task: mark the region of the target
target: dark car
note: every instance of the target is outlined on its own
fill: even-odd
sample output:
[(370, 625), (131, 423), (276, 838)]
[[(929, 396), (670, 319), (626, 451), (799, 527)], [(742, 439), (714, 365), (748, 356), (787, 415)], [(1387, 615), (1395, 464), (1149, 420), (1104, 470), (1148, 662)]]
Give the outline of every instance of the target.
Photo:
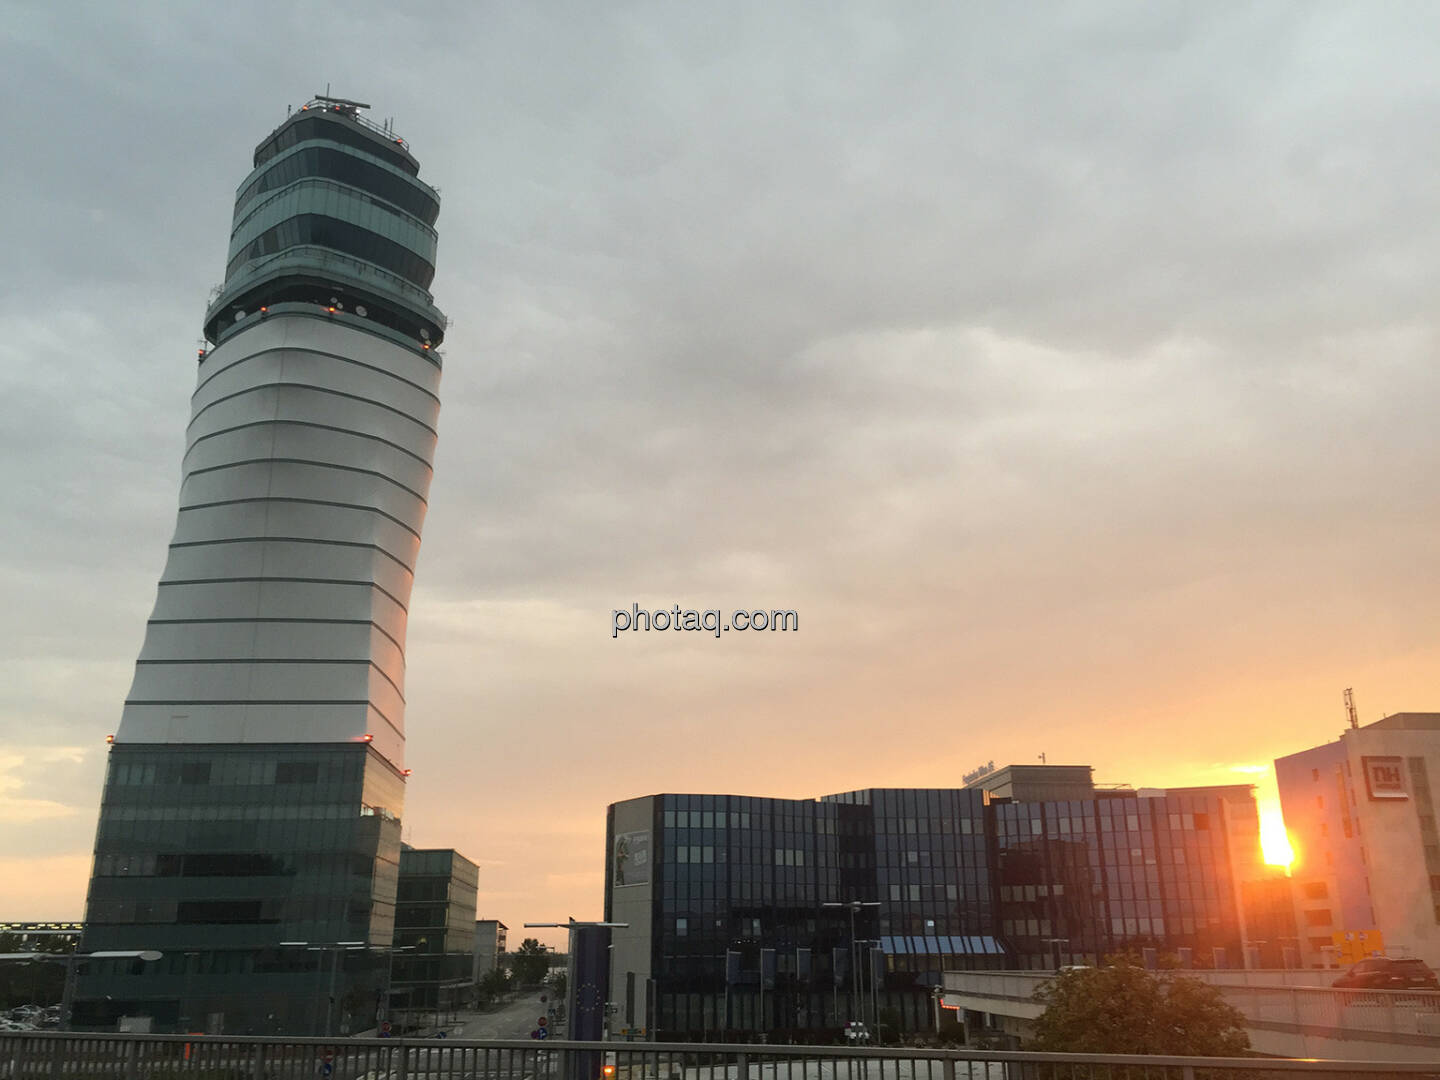
[(1440, 980), (1432, 970), (1418, 958), (1400, 958), (1372, 957), (1354, 965), (1332, 984), (1337, 988), (1410, 990), (1440, 990)]

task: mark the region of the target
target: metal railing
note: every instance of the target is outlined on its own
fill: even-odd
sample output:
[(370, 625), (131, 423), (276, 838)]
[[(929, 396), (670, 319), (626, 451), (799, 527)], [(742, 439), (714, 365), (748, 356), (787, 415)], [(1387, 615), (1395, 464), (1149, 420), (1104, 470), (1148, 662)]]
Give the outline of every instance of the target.
[(987, 1051), (756, 1045), (368, 1039), (339, 1040), (18, 1032), (0, 1034), (0, 1080), (65, 1080), (94, 1077), (121, 1080), (1294, 1080), (1297, 1072), (1332, 1078), (1440, 1078), (1440, 1063), (1377, 1063), (1254, 1058), (1197, 1058), (1119, 1055), (1074, 1055)]
[(362, 114), (358, 109), (365, 106), (349, 106), (339, 105), (332, 99), (321, 97), (315, 97), (302, 106), (300, 111), (326, 111), (335, 113), (399, 145), (408, 152), (410, 147), (407, 141), (397, 136), (389, 126), (378, 124)]

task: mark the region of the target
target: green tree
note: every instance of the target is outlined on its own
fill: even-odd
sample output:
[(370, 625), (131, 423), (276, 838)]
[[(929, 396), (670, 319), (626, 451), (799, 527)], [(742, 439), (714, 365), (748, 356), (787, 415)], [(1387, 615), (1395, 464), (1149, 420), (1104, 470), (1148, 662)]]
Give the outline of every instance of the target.
[(510, 975), (503, 967), (497, 967), (483, 974), (477, 985), (478, 997), (482, 1003), (487, 1004), (500, 999), (508, 990), (510, 986)]
[(510, 965), (515, 983), (522, 985), (540, 985), (549, 970), (549, 957), (544, 947), (536, 938), (526, 938), (522, 942), (518, 950), (510, 956)]
[(567, 989), (567, 974), (561, 970), (550, 974), (547, 978), (547, 984), (555, 1000), (562, 1003), (565, 998)]
[(1218, 987), (1171, 971), (1150, 971), (1129, 955), (1112, 960), (1106, 967), (1065, 970), (1035, 993), (1035, 1000), (1046, 1007), (1024, 1049), (1049, 1052), (1222, 1056), (1241, 1056), (1250, 1048), (1243, 1015), (1225, 1002)]

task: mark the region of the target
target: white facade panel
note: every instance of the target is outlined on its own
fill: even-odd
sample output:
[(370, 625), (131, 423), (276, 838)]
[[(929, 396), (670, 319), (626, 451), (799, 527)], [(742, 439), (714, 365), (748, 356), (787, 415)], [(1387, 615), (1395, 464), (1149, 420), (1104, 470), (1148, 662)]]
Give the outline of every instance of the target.
[(217, 559), (225, 560), (225, 574), (230, 578), (266, 577), (299, 581), (351, 582), (373, 582), (395, 597), (408, 596), (413, 575), (393, 558), (380, 556), (374, 548), (320, 543), (277, 540), (260, 540), (172, 548), (162, 577), (164, 584), (202, 580), (216, 572)]
[(219, 400), (263, 386), (311, 386), (358, 397), (401, 412), (433, 427), (438, 413), (438, 401), (429, 389), (375, 367), (356, 363), (340, 356), (304, 350), (278, 348), (272, 351), (257, 353), (244, 362), (232, 364), (207, 377), (191, 398), (194, 412)]
[(311, 318), (280, 315), (259, 321), (213, 350), (199, 367), (176, 531), (116, 741), (127, 742), (320, 742), (370, 739), (388, 759), (403, 765), (405, 624), (434, 450), (439, 368), (426, 358), (376, 335)]
[(405, 662), (398, 646), (370, 623), (308, 622), (265, 622), (242, 620), (233, 622), (156, 624), (150, 626), (140, 657), (141, 661), (166, 658), (184, 660), (252, 658), (288, 658), (347, 659), (368, 654), (390, 675)]
[(415, 491), (426, 491), (431, 472), (425, 463), (402, 450), (377, 440), (342, 432), (299, 425), (262, 424), (225, 432), (197, 443), (184, 462), (188, 473), (224, 466), (234, 462), (268, 458), (347, 466), (353, 469), (377, 471), (393, 478), (405, 487)]
[(180, 499), (182, 507), (250, 499), (290, 499), (325, 502), (378, 510), (418, 532), (423, 524), (425, 505), (419, 497), (386, 478), (329, 466), (291, 463), (252, 462), (190, 476), (183, 482)]
[[(434, 431), (420, 421), (372, 402), (302, 386), (265, 386), (240, 395), (220, 400), (197, 413), (187, 435), (189, 444), (203, 436), (262, 421), (286, 421), (368, 433), (428, 459), (433, 453)], [(221, 348), (237, 344), (239, 339), (233, 339)]]
[(384, 553), (412, 568), (419, 549), (419, 540), (414, 530), (370, 511), (349, 508), (270, 500), (187, 509), (179, 515), (175, 543), (189, 543), (243, 537), (268, 536), (377, 545)]

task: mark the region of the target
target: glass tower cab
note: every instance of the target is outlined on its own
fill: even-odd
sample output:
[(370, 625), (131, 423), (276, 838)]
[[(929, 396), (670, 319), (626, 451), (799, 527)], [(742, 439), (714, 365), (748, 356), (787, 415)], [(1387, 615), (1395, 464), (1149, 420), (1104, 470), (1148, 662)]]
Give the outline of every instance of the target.
[(406, 142), (386, 126), (378, 125), (363, 116), (364, 103), (317, 96), (292, 115), (254, 150), (253, 169), (237, 192), (224, 282), (205, 314), (205, 337), (218, 346), (250, 320), (297, 308), (364, 322), (369, 330), (423, 352), (438, 348), (447, 322), (428, 291), (435, 272), (439, 193), (418, 178), (419, 167)]

